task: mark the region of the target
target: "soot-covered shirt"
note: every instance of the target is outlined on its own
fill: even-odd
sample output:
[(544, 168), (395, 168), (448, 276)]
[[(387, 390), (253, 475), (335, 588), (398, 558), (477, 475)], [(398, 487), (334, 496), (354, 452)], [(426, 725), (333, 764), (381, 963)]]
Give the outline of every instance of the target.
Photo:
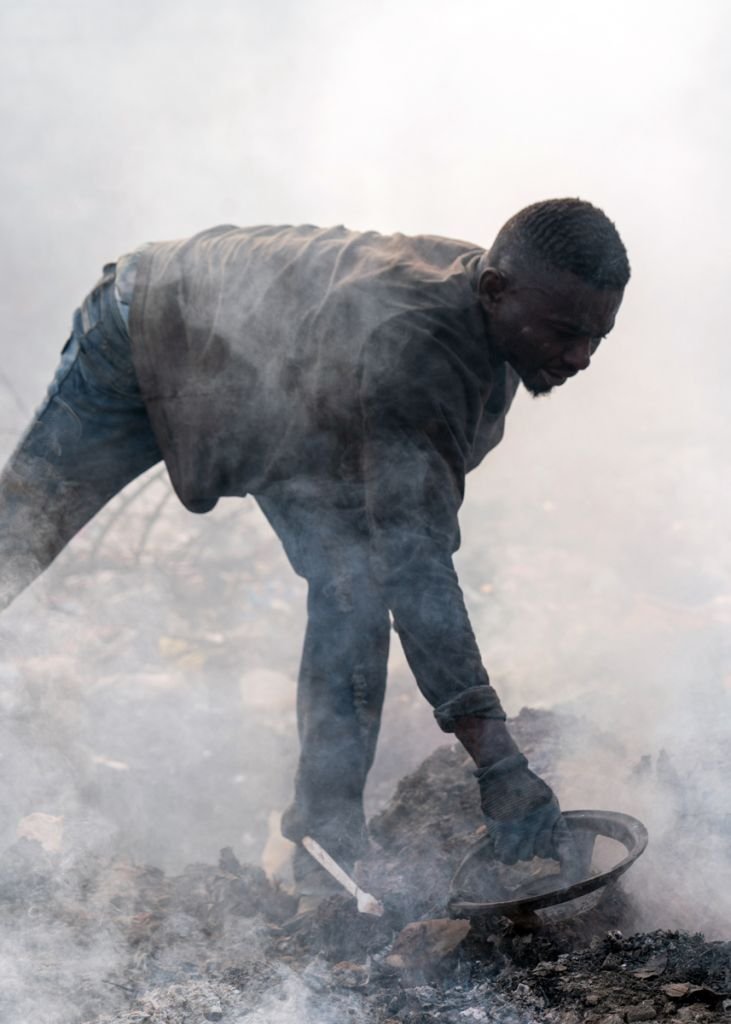
[(500, 709), (482, 664), (451, 560), (459, 542), (458, 513), (464, 494), (465, 476), (503, 436), (504, 419), (518, 384), (516, 373), (491, 349), (476, 288), (485, 250), (465, 242), (433, 236), (383, 235), (309, 226), (218, 227), (184, 240), (150, 244), (138, 255), (129, 326), (141, 390), (175, 490), (188, 509), (207, 512), (221, 496), (253, 494), (281, 534), (295, 568), (305, 576), (327, 574), (328, 539), (366, 551), (369, 570), (388, 603), (419, 686), (436, 709), (441, 726), (450, 729), (457, 714), (498, 714)]

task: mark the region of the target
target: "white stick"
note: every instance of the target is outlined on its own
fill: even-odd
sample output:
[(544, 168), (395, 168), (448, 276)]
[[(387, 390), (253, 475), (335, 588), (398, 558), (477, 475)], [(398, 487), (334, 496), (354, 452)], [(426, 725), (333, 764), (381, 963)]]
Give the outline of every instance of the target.
[(373, 896), (359, 888), (352, 878), (340, 867), (318, 842), (309, 836), (305, 836), (302, 841), (303, 845), (314, 859), (342, 886), (357, 900), (358, 911), (376, 916), (382, 916), (384, 912), (383, 904)]

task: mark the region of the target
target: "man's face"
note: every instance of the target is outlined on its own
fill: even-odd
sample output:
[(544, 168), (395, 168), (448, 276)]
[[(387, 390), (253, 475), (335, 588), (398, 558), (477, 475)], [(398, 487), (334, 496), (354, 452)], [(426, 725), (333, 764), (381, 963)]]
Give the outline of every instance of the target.
[(612, 329), (623, 295), (622, 290), (596, 289), (571, 273), (540, 268), (513, 275), (489, 268), (484, 271), (480, 281), (481, 302), (488, 316), (489, 335), (497, 350), (516, 370), (527, 389), (535, 396), (546, 394), (589, 365), (591, 357), (601, 341)]

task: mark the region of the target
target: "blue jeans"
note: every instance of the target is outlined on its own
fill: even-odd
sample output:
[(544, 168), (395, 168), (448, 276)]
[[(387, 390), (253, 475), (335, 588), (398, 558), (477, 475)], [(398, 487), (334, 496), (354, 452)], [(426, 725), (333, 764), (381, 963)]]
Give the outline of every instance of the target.
[(63, 348), (60, 363), (45, 398), (0, 475), (0, 609), (6, 606), (51, 563), (69, 541), (113, 495), (162, 458), (148, 419), (132, 363), (128, 334), (114, 296), (114, 264), (107, 264), (97, 284), (74, 314), (71, 335)]

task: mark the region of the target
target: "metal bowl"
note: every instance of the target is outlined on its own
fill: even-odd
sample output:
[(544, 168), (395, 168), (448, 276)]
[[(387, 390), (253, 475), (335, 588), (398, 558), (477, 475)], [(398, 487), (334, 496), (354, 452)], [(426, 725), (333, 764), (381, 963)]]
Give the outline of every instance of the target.
[[(569, 879), (558, 868), (558, 862), (538, 859), (509, 867), (498, 863), (491, 855), (492, 845), (489, 835), (482, 837), (464, 857), (452, 879), (448, 908), (453, 917), (474, 918), (492, 915), (520, 918), (531, 912), (576, 900), (602, 889), (625, 873), (647, 847), (648, 832), (641, 822), (628, 815), (616, 812), (592, 810), (566, 811), (563, 816), (579, 850), (580, 868), (578, 881), (575, 874)], [(606, 868), (595, 855), (596, 840), (600, 837), (615, 841), (624, 848), (625, 856)]]

